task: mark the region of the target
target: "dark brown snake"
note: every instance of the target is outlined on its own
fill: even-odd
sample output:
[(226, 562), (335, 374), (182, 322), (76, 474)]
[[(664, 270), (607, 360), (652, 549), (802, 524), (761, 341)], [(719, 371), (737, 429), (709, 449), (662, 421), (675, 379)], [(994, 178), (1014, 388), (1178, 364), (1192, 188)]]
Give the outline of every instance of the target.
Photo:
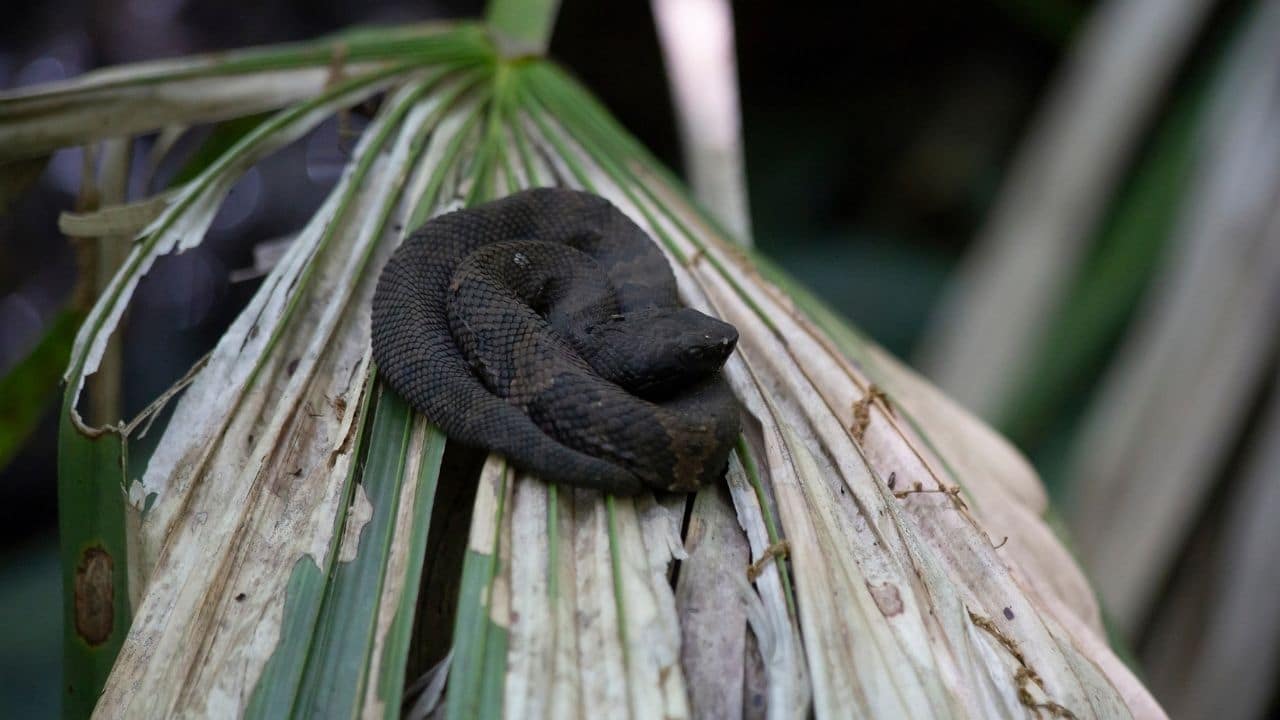
[(675, 279), (663, 255), (647, 234), (607, 200), (585, 192), (545, 188), (520, 192), (493, 202), (433, 218), (412, 234), (393, 255), (380, 276), (372, 307), (372, 352), (383, 379), (452, 440), (498, 452), (515, 466), (551, 481), (625, 494), (649, 490), (688, 491), (720, 477), (740, 430), (739, 408), (720, 370), (737, 344), (735, 327), (678, 304)]

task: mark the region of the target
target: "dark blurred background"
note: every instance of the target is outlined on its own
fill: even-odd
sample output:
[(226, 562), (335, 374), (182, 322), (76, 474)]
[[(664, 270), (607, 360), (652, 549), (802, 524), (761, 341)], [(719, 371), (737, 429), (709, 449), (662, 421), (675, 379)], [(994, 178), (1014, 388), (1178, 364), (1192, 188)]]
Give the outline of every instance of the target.
[[(947, 277), (970, 243), (1034, 109), (1092, 3), (1084, 0), (921, 0), (917, 2), (809, 3), (741, 2), (734, 5), (752, 222), (758, 245), (880, 343), (908, 358)], [(51, 0), (7, 5), (0, 29), (0, 88), (10, 89), (67, 78), (96, 67), (196, 52), (303, 39), (354, 24), (477, 16), (482, 3), (457, 0), (268, 0), (249, 3), (206, 0)], [(336, 179), (344, 159), (332, 124), (252, 170), (232, 194), (205, 244), (152, 272), (137, 294), (125, 336), (124, 408), (136, 411), (213, 342), (255, 288), (255, 280), (232, 281), (232, 271), (253, 265), (253, 246), (300, 226)], [(60, 644), (55, 482), (57, 393), (50, 391), (40, 426), (0, 474), (0, 630), (0, 705), (23, 717), (52, 715), (57, 709)], [(649, 4), (564, 0), (551, 53), (580, 77), (661, 160), (679, 170), (681, 155)], [(57, 215), (75, 204), (83, 156), (75, 149), (57, 153), (34, 188), (0, 219), (0, 378), (31, 352), (67, 302), (76, 274), (74, 252), (56, 227)]]

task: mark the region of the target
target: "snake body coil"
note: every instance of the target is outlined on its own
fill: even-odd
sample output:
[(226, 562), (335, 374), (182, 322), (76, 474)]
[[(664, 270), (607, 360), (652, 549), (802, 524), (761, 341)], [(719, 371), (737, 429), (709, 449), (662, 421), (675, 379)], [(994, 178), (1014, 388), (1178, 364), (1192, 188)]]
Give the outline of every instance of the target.
[(500, 453), (517, 466), (550, 481), (629, 494), (651, 489), (688, 491), (721, 475), (740, 429), (737, 404), (719, 370), (736, 345), (736, 328), (679, 304), (671, 268), (651, 239), (607, 200), (584, 192), (548, 188), (524, 191), (487, 204), (433, 218), (407, 239), (383, 269), (372, 304), (373, 356), (385, 380), (451, 439)]

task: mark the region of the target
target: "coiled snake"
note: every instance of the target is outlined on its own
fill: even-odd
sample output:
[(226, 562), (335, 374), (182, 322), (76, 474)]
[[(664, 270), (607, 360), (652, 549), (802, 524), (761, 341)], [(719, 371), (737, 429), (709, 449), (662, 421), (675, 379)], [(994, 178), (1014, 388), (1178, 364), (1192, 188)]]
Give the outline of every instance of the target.
[(740, 430), (739, 407), (719, 369), (734, 350), (738, 333), (733, 326), (679, 305), (674, 277), (663, 255), (647, 234), (607, 200), (585, 192), (547, 188), (523, 191), (483, 205), (438, 216), (413, 233), (392, 256), (379, 278), (372, 305), (372, 352), (383, 379), (451, 439), (502, 454), (513, 464), (546, 480), (632, 495), (645, 489), (687, 491), (720, 477)]

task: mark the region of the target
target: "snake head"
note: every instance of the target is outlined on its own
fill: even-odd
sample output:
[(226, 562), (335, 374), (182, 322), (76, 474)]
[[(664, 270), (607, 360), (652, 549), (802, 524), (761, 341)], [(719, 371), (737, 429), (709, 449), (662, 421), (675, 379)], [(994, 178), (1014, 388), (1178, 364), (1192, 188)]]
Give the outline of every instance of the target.
[(618, 315), (590, 329), (593, 351), (586, 358), (597, 373), (637, 395), (656, 398), (673, 393), (718, 371), (736, 347), (738, 332), (734, 326), (690, 308), (648, 308)]
[(655, 335), (668, 338), (671, 352), (678, 356), (678, 363), (689, 377), (703, 377), (721, 368), (736, 347), (738, 332), (734, 326), (690, 308), (681, 308), (665, 314), (652, 321)]

